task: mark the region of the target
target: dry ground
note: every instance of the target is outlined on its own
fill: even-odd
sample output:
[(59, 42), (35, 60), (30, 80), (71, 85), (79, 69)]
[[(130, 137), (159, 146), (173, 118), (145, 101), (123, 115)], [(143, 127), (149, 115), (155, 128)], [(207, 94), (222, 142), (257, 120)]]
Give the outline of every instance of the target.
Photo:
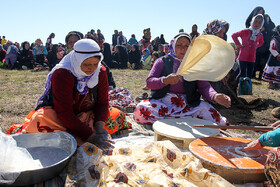
[[(25, 117), (31, 110), (35, 108), (36, 102), (43, 92), (46, 76), (49, 71), (32, 72), (29, 70), (10, 70), (0, 69), (0, 126), (4, 132), (5, 132), (12, 123), (22, 123)], [(271, 110), (276, 107), (280, 106), (280, 90), (275, 90), (267, 89), (268, 83), (256, 80), (253, 79), (253, 94), (265, 100), (264, 104), (254, 109), (247, 110), (234, 105), (229, 109), (219, 106), (214, 106), (226, 117), (227, 117), (231, 125), (248, 125), (252, 126), (261, 125), (268, 125), (276, 121), (276, 118), (272, 117)], [(113, 69), (112, 71), (117, 87), (125, 87), (129, 89), (134, 99), (138, 96), (147, 91), (142, 89), (145, 84), (145, 80), (149, 72), (148, 70), (121, 70)], [(246, 134), (250, 137), (258, 137), (261, 132), (231, 130), (230, 133), (236, 133), (236, 135), (242, 134)]]

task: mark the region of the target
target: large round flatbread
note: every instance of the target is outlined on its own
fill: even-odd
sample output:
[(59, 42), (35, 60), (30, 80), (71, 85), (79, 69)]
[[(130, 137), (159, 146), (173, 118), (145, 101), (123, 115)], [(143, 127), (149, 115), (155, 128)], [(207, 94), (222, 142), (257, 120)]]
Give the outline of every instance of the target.
[(195, 125), (216, 125), (217, 127), (217, 124), (210, 121), (194, 118), (173, 118), (171, 119), (165, 119), (156, 121), (153, 125), (153, 127), (154, 131), (158, 133), (158, 134), (165, 135), (165, 136), (177, 139), (195, 139), (205, 137), (214, 136), (218, 134), (219, 134), (220, 130), (219, 129), (201, 128), (192, 127)]

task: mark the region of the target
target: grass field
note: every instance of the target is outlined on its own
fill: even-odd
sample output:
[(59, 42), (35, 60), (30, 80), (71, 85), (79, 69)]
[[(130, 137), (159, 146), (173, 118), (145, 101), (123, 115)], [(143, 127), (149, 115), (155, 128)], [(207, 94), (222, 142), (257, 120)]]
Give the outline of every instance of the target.
[[(44, 85), (48, 71), (33, 72), (29, 70), (10, 70), (0, 69), (0, 126), (4, 132), (7, 130), (12, 123), (22, 123), (26, 115), (35, 108), (37, 100), (40, 97), (44, 90)], [(245, 110), (237, 106), (233, 106), (229, 109), (219, 106), (214, 105), (229, 121), (233, 125), (249, 125), (253, 126), (258, 125), (268, 125), (276, 121), (277, 119), (273, 117), (270, 112), (274, 108), (280, 105), (280, 90), (275, 90), (267, 89), (268, 83), (256, 80), (253, 79), (253, 94), (265, 100), (265, 103), (261, 106), (254, 109)], [(126, 70), (113, 69), (112, 71), (117, 87), (123, 87), (128, 88), (134, 99), (139, 95), (148, 91), (142, 89), (145, 84), (145, 80), (149, 72), (148, 70), (136, 70), (124, 69)], [(250, 134), (253, 136), (257, 136), (261, 133), (238, 131), (230, 131), (230, 132)]]

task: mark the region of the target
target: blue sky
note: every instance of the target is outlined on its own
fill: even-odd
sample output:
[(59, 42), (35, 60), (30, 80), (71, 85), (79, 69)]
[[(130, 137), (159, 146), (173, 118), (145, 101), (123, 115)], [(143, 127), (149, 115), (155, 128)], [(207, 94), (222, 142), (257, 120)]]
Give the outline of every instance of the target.
[(100, 29), (104, 35), (106, 42), (111, 43), (111, 39), (114, 29), (122, 30), (128, 40), (133, 32), (136, 36), (137, 40), (141, 39), (145, 28), (151, 28), (152, 39), (161, 34), (163, 34), (168, 43), (178, 32), (181, 27), (189, 33), (193, 24), (197, 24), (200, 34), (205, 28), (207, 23), (214, 19), (224, 19), (230, 23), (230, 27), (228, 33), (228, 41), (231, 42), (231, 34), (245, 28), (245, 21), (250, 13), (256, 6), (260, 6), (264, 7), (265, 11), (276, 25), (280, 24), (280, 16), (279, 12), (280, 4), (280, 0), (191, 0), (143, 0), (139, 1), (125, 0), (66, 0), (6, 0), (1, 2), (1, 23), (0, 36), (5, 35), (7, 39), (16, 42), (21, 42), (25, 41), (34, 42), (37, 38), (41, 38), (44, 43), (51, 32), (57, 34), (52, 43), (64, 42), (65, 35), (70, 31), (75, 30), (85, 33), (92, 29)]

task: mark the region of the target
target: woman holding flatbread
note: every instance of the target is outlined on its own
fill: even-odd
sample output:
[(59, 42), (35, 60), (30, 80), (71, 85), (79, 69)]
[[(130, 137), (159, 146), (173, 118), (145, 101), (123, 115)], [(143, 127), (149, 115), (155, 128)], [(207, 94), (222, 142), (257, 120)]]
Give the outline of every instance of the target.
[(183, 80), (183, 77), (175, 74), (177, 71), (188, 48), (191, 42), (191, 35), (182, 32), (174, 37), (170, 44), (170, 52), (166, 55), (156, 60), (146, 81), (146, 85), (151, 91), (151, 95), (149, 99), (144, 100), (138, 104), (134, 113), (134, 117), (137, 122), (144, 124), (152, 124), (157, 120), (168, 118), (176, 118), (193, 117), (211, 121), (216, 123), (219, 125), (228, 125), (228, 121), (225, 117), (221, 116), (219, 112), (212, 107), (209, 103), (202, 100), (200, 96), (211, 102), (215, 102), (228, 108), (231, 106), (231, 99), (226, 95), (217, 93), (211, 86), (208, 81), (187, 81)]

